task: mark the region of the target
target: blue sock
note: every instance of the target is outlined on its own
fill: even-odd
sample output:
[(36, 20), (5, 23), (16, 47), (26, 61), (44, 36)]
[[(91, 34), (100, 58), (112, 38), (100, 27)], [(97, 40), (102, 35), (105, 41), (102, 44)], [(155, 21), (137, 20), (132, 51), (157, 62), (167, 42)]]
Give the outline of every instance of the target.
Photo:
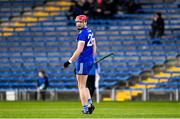
[(92, 104), (92, 99), (88, 99), (88, 103), (91, 104)]
[(86, 112), (88, 111), (88, 105), (84, 105), (83, 107), (83, 111)]

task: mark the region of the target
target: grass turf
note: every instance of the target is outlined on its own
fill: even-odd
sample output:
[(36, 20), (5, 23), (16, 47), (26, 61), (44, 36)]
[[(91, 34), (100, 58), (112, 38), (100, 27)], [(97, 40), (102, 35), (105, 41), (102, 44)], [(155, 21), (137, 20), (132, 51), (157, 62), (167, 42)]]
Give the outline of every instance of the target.
[(180, 102), (102, 102), (98, 104), (95, 103), (96, 108), (93, 114), (91, 115), (85, 115), (81, 114), (81, 106), (80, 102), (74, 102), (68, 101), (70, 102), (0, 102), (0, 118), (180, 118)]

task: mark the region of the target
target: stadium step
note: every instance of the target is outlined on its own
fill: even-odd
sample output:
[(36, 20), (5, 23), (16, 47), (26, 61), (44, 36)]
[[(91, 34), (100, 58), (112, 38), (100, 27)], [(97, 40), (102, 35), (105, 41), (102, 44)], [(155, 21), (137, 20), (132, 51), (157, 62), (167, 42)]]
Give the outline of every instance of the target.
[(180, 67), (178, 67), (172, 66), (174, 67), (170, 67), (167, 71), (169, 71), (180, 72)]
[[(158, 83), (168, 82), (168, 79), (172, 77), (173, 76), (180, 76), (180, 71), (180, 67), (172, 66), (174, 67), (167, 68), (166, 71), (168, 72), (162, 72), (155, 74), (154, 75), (151, 79), (151, 77), (147, 78), (141, 82), (138, 83), (132, 86), (129, 86), (129, 89), (125, 90), (118, 91), (116, 95), (116, 100), (119, 101), (127, 101), (132, 100), (132, 97), (135, 97), (143, 93), (143, 90), (146, 88), (150, 89), (151, 88), (155, 88)], [(177, 73), (178, 71), (179, 73)]]

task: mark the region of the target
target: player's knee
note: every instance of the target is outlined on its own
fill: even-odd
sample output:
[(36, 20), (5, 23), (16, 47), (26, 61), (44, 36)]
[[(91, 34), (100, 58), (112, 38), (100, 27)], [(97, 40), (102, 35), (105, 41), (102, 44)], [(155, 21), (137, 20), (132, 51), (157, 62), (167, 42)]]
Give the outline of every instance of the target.
[(86, 85), (78, 85), (78, 88), (81, 89), (86, 88)]

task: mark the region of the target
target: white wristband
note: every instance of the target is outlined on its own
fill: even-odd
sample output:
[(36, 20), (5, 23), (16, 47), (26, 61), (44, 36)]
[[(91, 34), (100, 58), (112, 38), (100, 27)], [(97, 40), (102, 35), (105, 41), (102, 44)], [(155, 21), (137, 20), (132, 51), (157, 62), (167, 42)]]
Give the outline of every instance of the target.
[(73, 62), (69, 60), (69, 63), (71, 63)]

